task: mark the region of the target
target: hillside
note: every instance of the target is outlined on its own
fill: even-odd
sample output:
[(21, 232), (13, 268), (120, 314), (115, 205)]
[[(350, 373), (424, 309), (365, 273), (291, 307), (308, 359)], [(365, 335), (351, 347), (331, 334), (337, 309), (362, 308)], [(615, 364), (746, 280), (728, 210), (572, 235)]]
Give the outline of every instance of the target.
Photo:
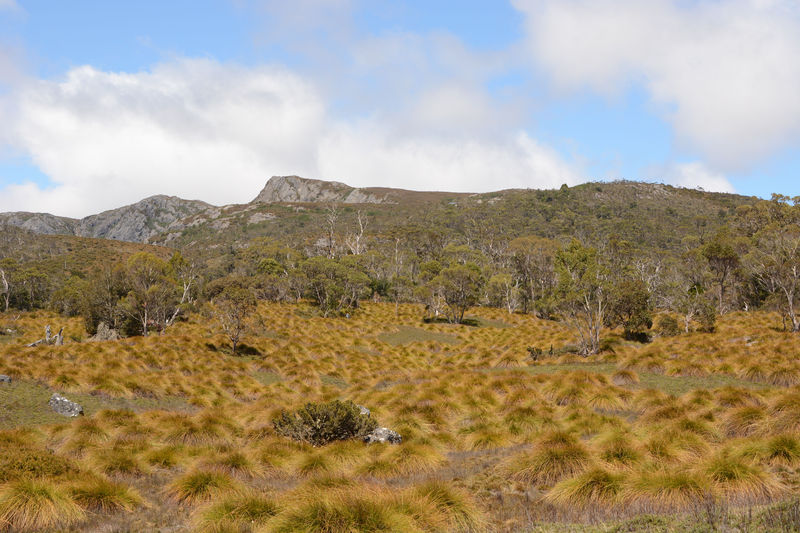
[(451, 240), (511, 239), (517, 236), (530, 234), (563, 240), (573, 236), (591, 240), (614, 233), (645, 248), (672, 249), (687, 235), (713, 230), (730, 219), (737, 207), (753, 203), (755, 198), (729, 194), (713, 193), (658, 184), (634, 182), (589, 183), (559, 190), (508, 190), (478, 194), (411, 191), (381, 188), (354, 188), (344, 184), (289, 176), (271, 178), (255, 199), (247, 204), (216, 207), (202, 202), (157, 195), (131, 205), (76, 220), (46, 214), (1, 213), (0, 222), (45, 234), (63, 234), (138, 242), (149, 242), (180, 248), (204, 246), (211, 252), (220, 245), (242, 245), (256, 237), (268, 237), (299, 246), (315, 241), (325, 225), (329, 205), (338, 205), (337, 224), (347, 232), (358, 210), (369, 217), (368, 234), (379, 236), (396, 228), (422, 226), (448, 234)]

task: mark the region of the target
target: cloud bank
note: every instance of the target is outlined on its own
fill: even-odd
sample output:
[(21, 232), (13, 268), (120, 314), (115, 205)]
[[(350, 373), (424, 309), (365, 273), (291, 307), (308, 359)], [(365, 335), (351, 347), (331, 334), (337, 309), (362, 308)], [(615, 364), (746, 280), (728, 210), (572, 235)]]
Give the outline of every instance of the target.
[(711, 165), (724, 171), (740, 171), (783, 148), (797, 143), (800, 132), (800, 99), (796, 96), (800, 81), (800, 4), (795, 0), (741, 0), (688, 2), (670, 0), (513, 0), (513, 4), (525, 15), (528, 53), (557, 89), (568, 91), (586, 88), (608, 94), (618, 93), (632, 84), (642, 84), (673, 127), (679, 142), (702, 153)]
[[(473, 103), (468, 93), (459, 101), (458, 92), (428, 95), (419, 100), (420, 111), (404, 118), (425, 125), (411, 128), (387, 115), (373, 115), (351, 120), (335, 117), (315, 83), (283, 68), (246, 68), (212, 61), (184, 59), (162, 64), (149, 71), (130, 74), (106, 72), (89, 67), (75, 68), (58, 81), (35, 80), (16, 87), (5, 107), (3, 140), (31, 157), (35, 165), (51, 178), (53, 186), (43, 189), (32, 183), (8, 186), (0, 194), (0, 211), (18, 210), (45, 211), (68, 216), (80, 216), (115, 207), (158, 193), (193, 197), (218, 204), (250, 201), (271, 174), (295, 174), (325, 179), (339, 179), (358, 186), (384, 186), (461, 191), (483, 191), (505, 187), (550, 187), (578, 182), (578, 172), (555, 153), (519, 130), (487, 138), (444, 131), (425, 134), (430, 120), (450, 120), (455, 116), (468, 116)], [(476, 107), (478, 113), (486, 113), (490, 105)]]

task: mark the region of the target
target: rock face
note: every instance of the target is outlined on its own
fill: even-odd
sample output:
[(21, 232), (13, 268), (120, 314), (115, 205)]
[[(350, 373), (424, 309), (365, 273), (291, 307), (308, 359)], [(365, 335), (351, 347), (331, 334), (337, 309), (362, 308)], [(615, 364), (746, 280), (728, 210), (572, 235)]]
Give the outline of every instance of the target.
[(12, 378), (9, 376), (0, 374), (0, 383), (10, 384), (12, 382)]
[(54, 393), (48, 403), (52, 410), (63, 416), (72, 417), (82, 416), (84, 414), (82, 406), (65, 398), (57, 393)]
[(374, 443), (379, 443), (400, 444), (402, 441), (402, 437), (399, 433), (384, 427), (379, 427), (374, 430), (364, 438), (364, 442), (369, 444)]
[(11, 226), (19, 227), (39, 234), (58, 235), (74, 235), (79, 221), (75, 219), (57, 216), (45, 213), (13, 212), (0, 213), (0, 224), (7, 224)]
[(104, 238), (118, 240), (136, 242), (147, 242), (150, 237), (167, 231), (179, 226), (182, 219), (212, 208), (209, 204), (199, 201), (185, 200), (176, 197), (159, 195), (147, 198), (134, 204), (87, 217), (79, 221), (76, 232), (79, 236)]
[(342, 183), (301, 178), (297, 176), (273, 176), (267, 183), (258, 196), (254, 199), (253, 203), (306, 202), (370, 203), (386, 203), (386, 198), (363, 189), (354, 188)]
[(26, 213), (20, 212), (0, 213), (0, 224), (8, 224), (42, 234), (57, 234), (110, 239), (134, 242), (147, 242), (150, 237), (174, 229), (184, 229), (180, 221), (187, 217), (213, 209), (211, 205), (199, 201), (185, 200), (175, 197), (159, 195), (147, 198), (137, 203), (116, 209), (107, 211), (78, 220), (41, 213)]
[(95, 341), (99, 341), (118, 340), (120, 337), (117, 331), (109, 327), (105, 322), (102, 322), (98, 325), (96, 334), (89, 339)]

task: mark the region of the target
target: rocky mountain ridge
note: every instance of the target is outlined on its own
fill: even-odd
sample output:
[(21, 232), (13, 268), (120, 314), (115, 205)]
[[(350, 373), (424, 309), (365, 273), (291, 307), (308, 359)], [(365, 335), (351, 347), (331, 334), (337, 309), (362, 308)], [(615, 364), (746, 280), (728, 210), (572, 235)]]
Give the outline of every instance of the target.
[(752, 198), (729, 194), (713, 193), (653, 183), (623, 181), (590, 183), (558, 190), (513, 189), (480, 194), (420, 191), (385, 188), (355, 188), (342, 183), (308, 179), (295, 176), (275, 176), (270, 179), (256, 198), (246, 204), (215, 206), (202, 202), (161, 195), (148, 198), (134, 204), (107, 211), (78, 220), (41, 213), (0, 213), (0, 225), (15, 226), (38, 234), (90, 237), (184, 248), (240, 245), (255, 237), (278, 239), (294, 238), (297, 246), (304, 246), (305, 240), (318, 238), (318, 228), (327, 223), (325, 204), (341, 204), (338, 216), (342, 225), (352, 224), (353, 213), (367, 212), (371, 231), (417, 223), (443, 227), (468, 226), (473, 233), (487, 230), (494, 224), (509, 224), (517, 231), (552, 234), (574, 228), (578, 218), (586, 231), (592, 231), (608, 221), (627, 222), (632, 238), (640, 238), (650, 221), (666, 217), (687, 219), (702, 213), (729, 214), (738, 204), (752, 202)]
[(70, 235), (146, 243), (151, 237), (173, 229), (184, 218), (213, 209), (213, 206), (200, 201), (186, 200), (174, 196), (156, 195), (127, 206), (79, 219), (60, 217), (45, 213), (34, 213), (20, 212), (0, 213), (0, 224), (6, 224), (26, 229), (35, 233), (53, 235)]
[(296, 176), (273, 176), (255, 199), (250, 203), (279, 203), (290, 202), (303, 203), (332, 202), (350, 204), (378, 204), (387, 202), (389, 194), (376, 194), (367, 189), (355, 188), (339, 182), (309, 179)]

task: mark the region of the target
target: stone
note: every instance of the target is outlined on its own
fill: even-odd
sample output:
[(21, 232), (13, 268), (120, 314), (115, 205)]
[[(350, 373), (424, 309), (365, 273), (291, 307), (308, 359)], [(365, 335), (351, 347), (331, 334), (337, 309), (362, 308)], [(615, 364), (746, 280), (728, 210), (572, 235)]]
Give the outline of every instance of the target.
[(357, 406), (360, 410), (360, 414), (369, 417), (371, 416), (371, 413), (369, 409), (363, 406), (356, 404)]
[(9, 376), (0, 374), (0, 383), (4, 383), (9, 384), (12, 382), (12, 378)]
[(82, 406), (65, 398), (57, 393), (54, 393), (47, 404), (57, 413), (63, 416), (72, 417), (82, 416), (84, 413)]
[(368, 444), (375, 443), (379, 443), (400, 444), (402, 441), (402, 437), (399, 433), (384, 427), (379, 427), (374, 430), (364, 438), (364, 442)]
[(107, 324), (102, 321), (98, 326), (96, 334), (89, 339), (93, 341), (97, 341), (118, 340), (120, 337), (116, 330), (109, 328)]

